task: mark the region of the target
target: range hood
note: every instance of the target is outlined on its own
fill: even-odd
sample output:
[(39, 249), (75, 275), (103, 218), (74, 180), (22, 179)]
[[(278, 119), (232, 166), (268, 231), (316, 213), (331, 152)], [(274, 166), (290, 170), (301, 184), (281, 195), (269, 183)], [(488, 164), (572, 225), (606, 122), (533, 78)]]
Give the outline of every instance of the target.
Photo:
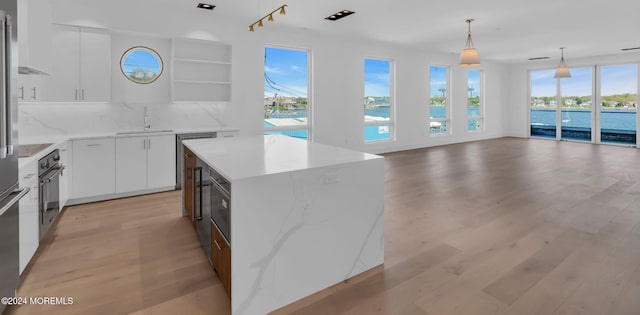
[(24, 66), (19, 66), (18, 68), (18, 72), (19, 74), (34, 75), (49, 75), (49, 74), (43, 71), (39, 70), (35, 68)]

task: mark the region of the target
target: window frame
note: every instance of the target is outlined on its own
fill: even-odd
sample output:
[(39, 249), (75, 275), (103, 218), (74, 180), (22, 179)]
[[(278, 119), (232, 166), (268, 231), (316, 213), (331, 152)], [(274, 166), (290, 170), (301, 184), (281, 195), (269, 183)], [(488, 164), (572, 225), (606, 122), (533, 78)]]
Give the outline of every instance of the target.
[[(435, 64), (429, 66), (428, 77), (429, 75), (429, 83), (428, 90), (429, 88), (428, 111), (428, 128), (427, 132), (429, 135), (429, 137), (442, 137), (446, 136), (451, 135), (452, 131), (451, 104), (451, 67), (448, 65), (441, 65)], [(431, 70), (435, 67), (440, 68), (444, 68), (446, 71), (446, 78), (445, 111), (445, 118), (431, 118), (431, 83), (432, 79), (431, 74)], [(444, 133), (431, 133), (431, 123), (435, 122), (439, 122), (437, 123), (445, 122), (446, 130)]]
[[(485, 130), (485, 77), (485, 71), (482, 69), (467, 69), (467, 90), (469, 83), (469, 73), (472, 71), (477, 71), (479, 74), (479, 85), (478, 89), (479, 97), (479, 115), (475, 116), (471, 116), (468, 114), (469, 104), (469, 96), (467, 93), (467, 132), (475, 133), (476, 132), (484, 132)], [(474, 119), (480, 122), (480, 128), (474, 130), (470, 130), (468, 126), (468, 121)]]
[[(365, 56), (363, 60), (363, 97), (366, 97), (364, 89), (366, 82), (366, 78), (364, 78), (366, 74), (366, 60), (370, 60), (385, 61), (389, 63), (389, 120), (383, 121), (365, 121), (365, 110), (364, 106), (362, 107), (363, 127), (362, 126), (363, 134), (363, 143), (368, 144), (395, 141), (396, 137), (395, 136), (396, 132), (395, 123), (395, 87), (396, 73), (395, 71), (396, 67), (394, 58), (371, 56)], [(364, 131), (367, 126), (389, 126), (389, 139), (371, 140), (367, 140)]]
[[(311, 48), (290, 46), (273, 44), (265, 44), (263, 48), (263, 52), (268, 48), (284, 50), (291, 50), (303, 52), (307, 53), (307, 124), (303, 126), (298, 125), (292, 126), (270, 126), (272, 127), (263, 126), (263, 130), (263, 134), (272, 133), (276, 133), (290, 131), (305, 130), (307, 133), (307, 141), (311, 141), (313, 137), (313, 112), (314, 108), (313, 93), (313, 54)], [(263, 101), (264, 99), (264, 81), (263, 79)], [(266, 65), (263, 60), (263, 72)], [(263, 125), (265, 121), (263, 117)], [(264, 104), (263, 109), (264, 111)]]

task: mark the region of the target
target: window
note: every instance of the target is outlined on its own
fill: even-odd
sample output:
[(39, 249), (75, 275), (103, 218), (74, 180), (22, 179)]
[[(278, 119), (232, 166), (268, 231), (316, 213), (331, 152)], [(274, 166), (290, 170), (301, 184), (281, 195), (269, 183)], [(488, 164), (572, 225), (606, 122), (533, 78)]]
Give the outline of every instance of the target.
[(448, 134), (449, 117), (450, 113), (449, 106), (449, 92), (448, 88), (449, 82), (449, 71), (448, 67), (436, 66), (431, 66), (429, 71), (430, 75), (430, 85), (429, 124), (430, 136)]
[(600, 136), (601, 142), (634, 145), (636, 144), (637, 122), (638, 64), (626, 64), (624, 65), (613, 65), (600, 67)]
[(612, 65), (570, 68), (571, 78), (553, 79), (554, 69), (530, 71), (530, 81), (531, 85), (530, 96), (530, 128), (532, 137), (544, 137), (562, 140), (587, 141), (597, 143), (610, 143), (626, 145), (635, 145), (637, 141), (637, 110), (638, 64), (628, 64), (624, 65)]
[(468, 82), (467, 86), (468, 92), (467, 103), (468, 125), (468, 131), (479, 131), (484, 130), (483, 113), (483, 72), (479, 70), (468, 70)]
[(392, 93), (393, 89), (392, 81), (393, 65), (392, 61), (379, 59), (364, 59), (364, 141), (368, 142), (386, 140), (392, 140), (393, 122), (393, 104), (394, 102)]
[(533, 137), (556, 138), (557, 92), (557, 82), (554, 76), (556, 70), (551, 69), (547, 70), (530, 71), (530, 134)]
[(265, 134), (282, 134), (303, 139), (309, 139), (311, 104), (309, 95), (310, 85), (310, 53), (306, 50), (266, 47), (265, 51), (264, 72), (264, 122)]
[(591, 141), (592, 137), (592, 100), (593, 92), (592, 67), (587, 67), (583, 68), (570, 68), (572, 78), (565, 78), (560, 80), (561, 100), (561, 119), (560, 123), (561, 133), (561, 139), (566, 140)]

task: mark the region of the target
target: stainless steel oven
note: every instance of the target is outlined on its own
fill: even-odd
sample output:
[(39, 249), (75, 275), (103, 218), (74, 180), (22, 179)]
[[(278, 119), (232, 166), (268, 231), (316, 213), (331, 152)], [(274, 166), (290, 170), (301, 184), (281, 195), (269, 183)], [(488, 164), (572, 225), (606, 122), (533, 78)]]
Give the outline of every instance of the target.
[(230, 247), (231, 243), (231, 183), (220, 174), (213, 169), (209, 169), (209, 176), (211, 184), (210, 195), (210, 200), (211, 208), (210, 210), (211, 220), (227, 242)]
[(39, 204), (40, 238), (41, 240), (51, 225), (58, 215), (60, 210), (59, 189), (59, 178), (65, 167), (59, 163), (60, 157), (59, 150), (56, 149), (39, 160)]

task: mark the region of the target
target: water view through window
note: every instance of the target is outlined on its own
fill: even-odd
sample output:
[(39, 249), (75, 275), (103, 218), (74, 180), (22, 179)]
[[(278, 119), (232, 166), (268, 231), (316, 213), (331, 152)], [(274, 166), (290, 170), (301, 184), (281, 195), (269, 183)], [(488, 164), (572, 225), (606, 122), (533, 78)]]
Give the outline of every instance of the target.
[(390, 140), (392, 131), (391, 111), (393, 101), (391, 95), (392, 62), (388, 60), (374, 59), (364, 59), (364, 120), (365, 124), (364, 129), (364, 141), (367, 142), (385, 140)]
[(310, 111), (308, 95), (309, 79), (309, 53), (305, 50), (265, 47), (264, 73), (264, 122), (265, 134), (282, 134), (302, 139), (309, 139), (309, 115)]
[(447, 67), (435, 66), (431, 66), (429, 71), (430, 77), (430, 89), (429, 118), (429, 129), (430, 135), (443, 135), (447, 133), (447, 127), (449, 119), (448, 83), (449, 77), (449, 70)]
[[(531, 136), (555, 138), (559, 129), (561, 139), (584, 141), (591, 141), (596, 137), (596, 143), (611, 143), (635, 145), (637, 129), (637, 100), (638, 68), (637, 64), (601, 66), (578, 68), (570, 68), (572, 77), (561, 79), (559, 83), (553, 78), (554, 70), (530, 71), (531, 94), (530, 99), (530, 120)], [(600, 80), (593, 85), (594, 71), (599, 71)], [(599, 100), (599, 106), (594, 106), (594, 99)], [(556, 104), (559, 100), (561, 105), (559, 112)], [(599, 87), (594, 92), (594, 86)]]
[(601, 141), (604, 142), (626, 144), (636, 144), (637, 120), (637, 107), (638, 65), (634, 64), (621, 65), (603, 66), (600, 69), (600, 82), (601, 106), (600, 127)]

